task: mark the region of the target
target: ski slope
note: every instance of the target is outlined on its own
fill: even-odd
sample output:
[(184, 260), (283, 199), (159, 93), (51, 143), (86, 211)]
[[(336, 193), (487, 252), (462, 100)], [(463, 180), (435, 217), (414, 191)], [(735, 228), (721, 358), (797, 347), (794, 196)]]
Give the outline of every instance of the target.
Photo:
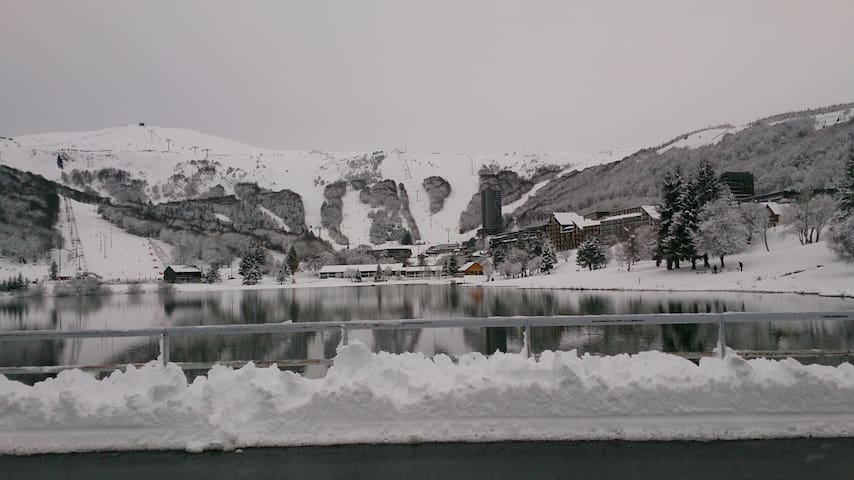
[[(165, 266), (152, 242), (148, 239), (130, 234), (101, 218), (97, 211), (97, 206), (83, 203), (62, 197), (63, 207), (66, 201), (73, 211), (74, 221), (80, 240), (84, 262), (81, 269), (98, 275), (107, 280), (144, 280), (161, 279)], [(72, 273), (78, 268), (73, 264), (63, 269)], [(67, 246), (71, 240), (68, 236), (68, 228), (63, 228)]]

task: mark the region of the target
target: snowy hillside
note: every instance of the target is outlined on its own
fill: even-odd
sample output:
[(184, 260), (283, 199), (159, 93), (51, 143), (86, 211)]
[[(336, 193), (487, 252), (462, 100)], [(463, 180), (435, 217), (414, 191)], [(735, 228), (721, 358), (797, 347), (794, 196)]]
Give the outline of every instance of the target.
[[(185, 129), (144, 126), (122, 126), (91, 132), (54, 133), (0, 139), (0, 163), (83, 190), (90, 189), (114, 199), (161, 202), (191, 198), (234, 194), (236, 184), (250, 182), (270, 190), (288, 189), (300, 194), (304, 205), (306, 226), (323, 237), (330, 238), (322, 224), (321, 207), (324, 201), (324, 186), (338, 181), (368, 178), (374, 181), (389, 179), (403, 185), (408, 193), (411, 213), (421, 232), (422, 239), (431, 243), (463, 239), (459, 234), (460, 215), (478, 190), (480, 168), (490, 166), (512, 170), (521, 176), (530, 177), (541, 167), (557, 165), (562, 170), (579, 169), (619, 160), (632, 153), (633, 148), (588, 154), (576, 153), (526, 154), (511, 152), (497, 154), (415, 153), (394, 149), (371, 153), (343, 153), (284, 151), (271, 151)], [(351, 189), (344, 197), (342, 232), (351, 237), (350, 244), (368, 243), (370, 222), (365, 218), (372, 208), (359, 200), (359, 192)], [(429, 176), (442, 176), (450, 185), (451, 191), (440, 211), (431, 215), (429, 198), (422, 183)], [(367, 160), (382, 157), (377, 165)], [(57, 156), (62, 157), (61, 168)]]

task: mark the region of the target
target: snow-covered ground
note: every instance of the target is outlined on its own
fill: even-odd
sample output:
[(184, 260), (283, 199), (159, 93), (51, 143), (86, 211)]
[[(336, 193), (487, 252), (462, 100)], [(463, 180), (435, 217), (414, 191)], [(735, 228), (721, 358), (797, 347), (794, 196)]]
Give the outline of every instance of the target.
[(686, 148), (693, 149), (708, 145), (713, 145), (719, 143), (727, 133), (736, 133), (747, 126), (735, 127), (719, 127), (704, 129), (691, 134), (665, 147), (658, 150), (658, 153), (663, 153), (674, 148)]
[[(498, 278), (488, 286), (514, 286), (534, 288), (602, 289), (613, 290), (730, 291), (805, 293), (835, 296), (843, 295), (854, 296), (854, 263), (845, 263), (829, 250), (824, 241), (809, 245), (800, 245), (796, 237), (781, 231), (770, 231), (769, 236), (770, 252), (766, 252), (762, 244), (755, 245), (745, 252), (724, 257), (726, 268), (718, 274), (702, 268), (702, 260), (698, 271), (691, 271), (690, 262), (679, 270), (667, 271), (663, 266), (657, 269), (653, 261), (645, 261), (633, 266), (631, 271), (613, 261), (608, 268), (592, 271), (583, 270), (576, 265), (574, 255), (566, 262), (560, 260), (552, 274), (505, 280)], [(744, 270), (739, 272), (738, 262), (743, 262)], [(712, 265), (718, 264), (718, 259), (710, 258)]]
[(0, 453), (17, 454), (102, 450), (160, 449), (202, 450), (265, 446), (462, 441), (617, 439), (629, 440), (762, 438), (854, 435), (854, 366), (846, 363), (836, 367), (800, 364), (796, 361), (743, 360), (730, 352), (725, 359), (704, 357), (698, 365), (679, 357), (657, 352), (605, 357), (579, 356), (574, 352), (544, 352), (537, 360), (516, 354), (463, 355), (457, 363), (442, 354), (431, 359), (419, 354), (373, 354), (365, 345), (355, 342), (339, 349), (333, 365), (324, 378), (310, 379), (291, 372), (248, 365), (238, 370), (218, 366), (189, 384), (179, 366), (151, 363), (142, 368), (115, 373), (101, 381), (76, 369), (31, 387), (0, 377)]

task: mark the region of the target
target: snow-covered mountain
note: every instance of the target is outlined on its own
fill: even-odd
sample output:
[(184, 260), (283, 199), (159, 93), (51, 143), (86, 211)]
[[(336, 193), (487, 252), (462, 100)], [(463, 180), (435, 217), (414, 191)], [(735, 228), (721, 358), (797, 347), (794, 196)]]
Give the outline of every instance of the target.
[[(635, 150), (623, 149), (589, 154), (573, 153), (526, 154), (511, 152), (497, 154), (415, 153), (400, 149), (387, 149), (370, 152), (272, 151), (190, 130), (152, 126), (128, 125), (96, 131), (42, 134), (0, 139), (0, 163), (82, 190), (92, 191), (117, 201), (164, 202), (194, 198), (240, 194), (247, 183), (272, 191), (290, 190), (300, 195), (305, 210), (305, 227), (334, 243), (348, 243), (334, 233), (334, 214), (323, 220), (322, 213), (324, 202), (329, 206), (340, 200), (341, 220), (337, 230), (353, 245), (371, 242), (372, 217), (379, 210), (391, 210), (387, 203), (406, 196), (411, 217), (422, 239), (431, 243), (460, 240), (473, 235), (476, 227), (460, 234), (461, 215), (478, 191), (483, 171), (511, 170), (526, 182), (507, 203), (510, 209), (519, 205), (556, 173), (619, 160)], [(425, 179), (441, 176), (450, 192), (433, 189)], [(391, 193), (384, 196), (382, 189), (372, 188), (384, 180), (390, 180)], [(404, 217), (397, 221), (405, 228), (413, 230)], [(344, 191), (335, 192), (331, 185), (340, 185)]]
[[(520, 224), (552, 211), (585, 211), (629, 206), (639, 202), (656, 202), (660, 173), (681, 163), (689, 167), (701, 158), (713, 161), (720, 170), (749, 170), (756, 176), (757, 192), (828, 183), (848, 144), (854, 124), (854, 103), (771, 116), (743, 126), (722, 125), (689, 132), (659, 146), (643, 149), (626, 148), (594, 153), (519, 153), (476, 154), (439, 152), (418, 153), (396, 148), (365, 152), (272, 151), (186, 129), (129, 125), (88, 132), (52, 133), (0, 139), (0, 164), (38, 174), (67, 186), (111, 198), (116, 202), (158, 203), (233, 195), (249, 203), (275, 230), (299, 234), (307, 229), (340, 247), (346, 245), (395, 243), (407, 232), (429, 244), (463, 240), (475, 235), (480, 219), (479, 187), (490, 183), (502, 192), (504, 212)], [(230, 213), (247, 214), (243, 205), (220, 203), (210, 217), (228, 223)]]

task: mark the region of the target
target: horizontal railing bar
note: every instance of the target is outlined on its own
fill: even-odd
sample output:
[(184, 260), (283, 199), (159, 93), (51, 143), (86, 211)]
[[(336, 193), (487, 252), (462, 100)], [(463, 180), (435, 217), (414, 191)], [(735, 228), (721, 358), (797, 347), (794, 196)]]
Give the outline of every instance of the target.
[(362, 320), (326, 322), (290, 322), (278, 323), (181, 326), (120, 330), (103, 329), (83, 330), (29, 330), (0, 332), (0, 341), (22, 341), (88, 338), (174, 336), (186, 336), (310, 332), (352, 330), (374, 330), (440, 328), (524, 327), (618, 325), (706, 324), (720, 323), (721, 319), (727, 323), (740, 323), (766, 321), (789, 321), (854, 320), (854, 311), (834, 312), (793, 312), (771, 313), (740, 312), (673, 314), (629, 314), (540, 316), (470, 317), (442, 319)]

